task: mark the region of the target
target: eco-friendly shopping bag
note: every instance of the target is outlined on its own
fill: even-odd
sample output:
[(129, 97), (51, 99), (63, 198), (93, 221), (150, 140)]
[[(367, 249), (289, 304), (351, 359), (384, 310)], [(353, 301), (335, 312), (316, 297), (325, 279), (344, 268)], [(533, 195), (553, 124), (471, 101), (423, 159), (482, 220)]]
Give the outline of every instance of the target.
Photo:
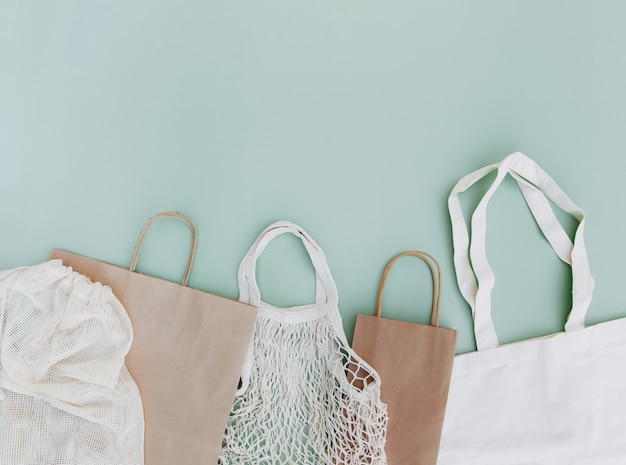
[[(440, 465), (548, 465), (614, 465), (626, 463), (626, 318), (585, 327), (585, 319), (594, 286), (584, 242), (584, 214), (543, 170), (532, 160), (520, 153), (514, 153), (499, 163), (478, 170), (462, 178), (453, 189), (448, 200), (452, 224), (455, 268), (461, 293), (472, 309), (477, 351), (455, 357), (439, 457)], [(563, 332), (515, 343), (499, 345), (491, 315), (491, 293), (496, 279), (487, 259), (485, 244), (487, 204), (508, 173), (516, 180), (537, 223), (558, 257), (572, 267), (572, 307)], [(498, 174), (472, 214), (470, 234), (466, 225), (458, 196), (495, 169)], [(548, 199), (579, 222), (572, 242), (557, 219)], [(531, 277), (520, 276), (519, 285)]]
[[(386, 447), (388, 465), (436, 465), (452, 367), (455, 351), (457, 334), (455, 330), (439, 327), (439, 318), (441, 275), (439, 264), (430, 254), (418, 251), (408, 251), (397, 255), (387, 264), (380, 283), (375, 316), (357, 314), (352, 347), (355, 352), (371, 365), (381, 377), (381, 400), (387, 404), (389, 419)], [(382, 305), (383, 291), (388, 274), (396, 261), (405, 256), (415, 256), (425, 261), (431, 271), (433, 282), (433, 299), (430, 326), (382, 318)]]
[[(345, 336), (339, 312), (337, 290), (322, 250), (300, 226), (283, 220), (271, 225), (261, 233), (241, 262), (239, 270), (240, 300), (259, 307), (258, 317), (242, 374), (242, 384), (236, 395), (220, 456), (220, 464), (228, 465), (385, 465), (384, 445), (387, 419), (385, 406), (380, 399), (380, 381), (377, 373), (351, 350)], [(277, 308), (262, 301), (256, 279), (256, 261), (268, 243), (277, 236), (288, 232), (301, 239), (310, 257), (316, 272), (316, 300), (314, 304), (287, 308)]]
[(131, 323), (123, 306), (108, 288), (63, 265), (60, 260), (51, 260), (44, 263), (0, 272), (0, 465), (76, 465), (143, 465), (144, 421), (140, 394), (123, 361), (134, 339)]
[[(126, 359), (126, 364), (140, 391), (145, 412), (145, 465), (216, 465), (227, 420), (256, 317), (256, 310), (250, 305), (186, 287), (196, 248), (197, 236), (195, 225), (189, 217), (176, 212), (166, 212), (149, 219), (140, 235), (129, 270), (90, 258), (54, 249), (51, 257), (62, 259), (64, 264), (97, 281), (109, 286), (126, 308), (134, 329), (134, 340)], [(154, 220), (163, 217), (175, 218), (190, 226), (192, 234), (192, 249), (182, 285), (134, 272), (141, 246), (146, 233)]]

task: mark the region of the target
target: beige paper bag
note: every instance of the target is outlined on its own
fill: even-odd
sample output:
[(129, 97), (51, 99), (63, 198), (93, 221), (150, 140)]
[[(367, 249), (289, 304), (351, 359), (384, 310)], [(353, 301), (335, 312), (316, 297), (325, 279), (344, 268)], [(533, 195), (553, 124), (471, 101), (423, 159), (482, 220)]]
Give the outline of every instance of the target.
[[(62, 259), (64, 264), (96, 281), (109, 286), (125, 307), (133, 325), (134, 339), (126, 360), (126, 365), (141, 393), (145, 418), (145, 465), (213, 465), (217, 463), (222, 440), (256, 317), (256, 309), (252, 306), (198, 290), (186, 287), (197, 244), (197, 233), (193, 221), (185, 215), (175, 212), (165, 212), (150, 218), (141, 232), (129, 270), (90, 258), (59, 250), (52, 250), (51, 258)], [(176, 218), (186, 223), (192, 231), (192, 250), (182, 285), (134, 272), (139, 252), (146, 233), (154, 219), (161, 217)]]
[[(388, 264), (383, 274), (379, 289), (376, 316), (357, 314), (352, 348), (379, 373), (381, 380), (381, 400), (387, 404), (389, 419), (386, 449), (388, 465), (432, 465), (436, 464), (455, 350), (457, 334), (455, 330), (439, 327), (440, 279), (441, 275), (438, 263), (430, 254), (417, 251), (408, 251), (395, 256)], [(427, 263), (432, 273), (434, 285), (432, 314), (430, 326), (381, 318), (382, 304), (382, 295), (387, 276), (393, 265), (400, 258), (408, 255), (419, 257)]]

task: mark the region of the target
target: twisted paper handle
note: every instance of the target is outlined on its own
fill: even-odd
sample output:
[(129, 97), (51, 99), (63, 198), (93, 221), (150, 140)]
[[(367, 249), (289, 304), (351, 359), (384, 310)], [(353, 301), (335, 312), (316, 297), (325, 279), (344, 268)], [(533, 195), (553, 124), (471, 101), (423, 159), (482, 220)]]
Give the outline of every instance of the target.
[(193, 220), (188, 216), (182, 213), (175, 211), (170, 211), (168, 212), (163, 212), (153, 216), (147, 221), (139, 235), (133, 254), (129, 268), (131, 272), (135, 271), (139, 256), (145, 237), (153, 222), (159, 218), (172, 218), (181, 221), (187, 225), (191, 231), (192, 243), (190, 254), (183, 278), (181, 282), (183, 286), (187, 285), (196, 253), (198, 238), (198, 233), (197, 228)]
[(415, 250), (401, 253), (392, 258), (387, 265), (383, 273), (378, 293), (376, 312), (376, 317), (381, 317), (382, 313), (382, 307), (383, 291), (388, 275), (396, 261), (402, 257), (407, 256), (414, 256), (424, 261), (430, 269), (433, 281), (433, 299), (430, 325), (439, 327), (439, 317), (441, 286), (441, 273), (440, 266), (436, 259), (431, 255), (425, 252)]

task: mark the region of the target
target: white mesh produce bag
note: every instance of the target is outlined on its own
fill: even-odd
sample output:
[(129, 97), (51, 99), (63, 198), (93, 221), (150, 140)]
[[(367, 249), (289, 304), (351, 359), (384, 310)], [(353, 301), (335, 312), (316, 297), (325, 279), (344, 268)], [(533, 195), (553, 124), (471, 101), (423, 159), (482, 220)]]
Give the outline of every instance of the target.
[[(345, 336), (339, 312), (337, 290), (322, 250), (298, 225), (282, 221), (270, 226), (262, 233), (241, 262), (239, 273), (240, 300), (259, 306), (255, 330), (243, 370), (241, 382), (228, 423), (220, 458), (221, 465), (386, 465), (384, 448), (387, 423), (386, 405), (380, 401), (380, 380), (377, 373), (350, 349)], [(261, 301), (255, 276), (256, 260), (270, 240), (283, 233), (292, 233), (302, 240), (315, 267), (317, 284), (316, 304), (287, 308), (277, 308)]]
[(138, 465), (143, 463), (143, 412), (138, 389), (124, 365), (124, 359), (132, 341), (132, 326), (124, 308), (108, 287), (92, 282), (84, 276), (63, 265), (60, 260), (52, 260), (39, 265), (0, 272), (0, 465)]

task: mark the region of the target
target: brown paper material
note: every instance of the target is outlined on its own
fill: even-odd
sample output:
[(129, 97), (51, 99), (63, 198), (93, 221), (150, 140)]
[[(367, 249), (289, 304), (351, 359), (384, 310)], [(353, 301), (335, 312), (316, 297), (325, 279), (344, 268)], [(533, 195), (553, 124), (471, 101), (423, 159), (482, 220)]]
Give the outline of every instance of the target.
[[(377, 316), (357, 315), (352, 348), (378, 372), (381, 378), (381, 399), (387, 404), (389, 417), (386, 449), (388, 465), (436, 465), (456, 343), (457, 331), (439, 327), (439, 312), (440, 271), (436, 260), (424, 252), (410, 251), (398, 255), (389, 262), (382, 278), (378, 297)], [(430, 326), (381, 318), (382, 293), (387, 275), (396, 260), (405, 255), (413, 255), (426, 261), (432, 272), (435, 285), (433, 295), (433, 309)]]
[(130, 271), (98, 260), (59, 250), (52, 250), (51, 258), (62, 260), (65, 265), (97, 282), (110, 286), (115, 294), (125, 307), (132, 322), (134, 331), (133, 343), (126, 359), (126, 366), (137, 384), (142, 398), (145, 420), (145, 465), (213, 465), (217, 463), (222, 440), (256, 317), (256, 309), (246, 304), (167, 281)]

